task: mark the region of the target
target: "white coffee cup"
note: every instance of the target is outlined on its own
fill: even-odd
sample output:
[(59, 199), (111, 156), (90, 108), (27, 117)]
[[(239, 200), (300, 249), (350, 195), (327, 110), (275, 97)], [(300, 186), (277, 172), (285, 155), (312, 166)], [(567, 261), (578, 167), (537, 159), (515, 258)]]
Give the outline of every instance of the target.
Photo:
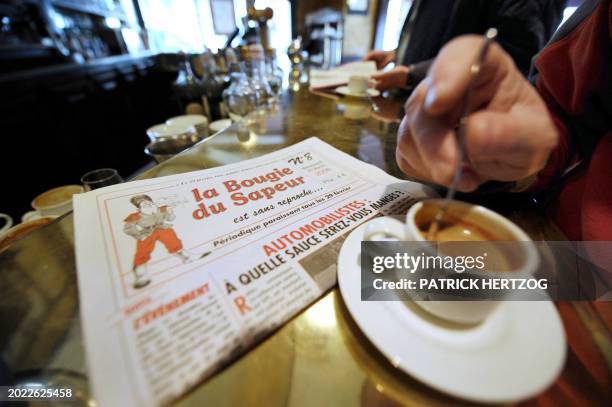
[(75, 194), (84, 192), (83, 186), (79, 185), (66, 185), (51, 189), (40, 194), (32, 200), (31, 206), (43, 217), (49, 216), (54, 217), (60, 216), (68, 212), (72, 209), (72, 196)]
[(197, 133), (200, 137), (204, 137), (208, 136), (208, 120), (206, 116), (202, 115), (193, 114), (189, 115), (176, 116), (171, 118), (166, 121), (166, 125), (171, 126), (193, 126)]
[[(451, 201), (447, 214), (457, 217), (468, 223), (473, 224), (484, 230), (493, 230), (496, 237), (500, 240), (521, 242), (516, 246), (523, 250), (522, 256), (524, 260), (519, 269), (507, 273), (513, 278), (523, 278), (531, 276), (537, 269), (539, 265), (539, 254), (534, 244), (527, 234), (515, 224), (501, 215), (484, 207), (459, 201)], [(429, 199), (416, 203), (407, 211), (405, 223), (389, 216), (373, 219), (366, 227), (363, 240), (375, 240), (380, 237), (384, 237), (402, 241), (427, 241), (418, 227), (417, 219), (425, 210), (429, 211), (428, 218), (433, 220), (436, 208), (443, 203), (443, 199)], [(501, 301), (433, 301), (415, 301), (419, 306), (435, 316), (453, 322), (465, 324), (477, 324), (486, 319), (499, 305)]]
[(350, 93), (358, 95), (362, 95), (366, 93), (368, 86), (369, 82), (369, 78), (365, 76), (359, 75), (352, 75), (349, 79), (348, 86)]
[(41, 215), (41, 213), (37, 211), (32, 210), (34, 211), (29, 211), (23, 214), (21, 218), (21, 222), (24, 223), (39, 219), (48, 217), (51, 218), (56, 218), (59, 216)]
[(152, 142), (160, 138), (185, 137), (198, 134), (195, 128), (193, 125), (181, 124), (176, 123), (171, 125), (165, 123), (161, 124), (158, 124), (148, 128), (146, 132)]

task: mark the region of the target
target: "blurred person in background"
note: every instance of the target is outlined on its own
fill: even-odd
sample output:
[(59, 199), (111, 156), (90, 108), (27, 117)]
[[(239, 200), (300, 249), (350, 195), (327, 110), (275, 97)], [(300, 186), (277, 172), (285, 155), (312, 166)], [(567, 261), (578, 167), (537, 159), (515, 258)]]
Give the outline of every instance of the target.
[(397, 48), (391, 51), (370, 51), (363, 59), (375, 61), (378, 69), (382, 69), (391, 63), (396, 63), (394, 68), (372, 76), (376, 81), (375, 87), (381, 91), (395, 89), (409, 91), (423, 79), (434, 58), (446, 43), (456, 37), (465, 34), (484, 34), (488, 28), (494, 27), (498, 29), (497, 41), (512, 58), (518, 69), (525, 77), (529, 72), (532, 58), (547, 42), (559, 25), (566, 0), (414, 0), (404, 23)]

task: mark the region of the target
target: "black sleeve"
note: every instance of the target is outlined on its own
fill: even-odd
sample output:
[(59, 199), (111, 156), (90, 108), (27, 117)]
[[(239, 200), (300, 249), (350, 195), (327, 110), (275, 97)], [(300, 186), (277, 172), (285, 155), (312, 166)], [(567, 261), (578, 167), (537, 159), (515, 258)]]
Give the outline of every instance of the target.
[(487, 13), (487, 22), (490, 27), (496, 27), (498, 31), (497, 41), (512, 57), (519, 70), (527, 77), (532, 59), (547, 42), (552, 35), (559, 22), (565, 0), (498, 0), (489, 2)]

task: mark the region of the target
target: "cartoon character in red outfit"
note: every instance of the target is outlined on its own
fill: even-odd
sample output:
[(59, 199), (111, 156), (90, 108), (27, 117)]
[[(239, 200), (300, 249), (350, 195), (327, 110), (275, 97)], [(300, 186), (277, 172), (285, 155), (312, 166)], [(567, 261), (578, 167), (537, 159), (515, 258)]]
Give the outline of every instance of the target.
[(139, 289), (149, 284), (151, 280), (147, 270), (147, 263), (157, 243), (162, 243), (170, 254), (176, 255), (184, 264), (205, 256), (209, 253), (196, 256), (184, 249), (181, 241), (174, 230), (171, 222), (176, 218), (170, 206), (157, 206), (148, 195), (138, 195), (131, 198), (130, 202), (139, 210), (124, 218), (124, 233), (136, 239), (136, 250), (133, 262), (134, 280), (134, 288)]

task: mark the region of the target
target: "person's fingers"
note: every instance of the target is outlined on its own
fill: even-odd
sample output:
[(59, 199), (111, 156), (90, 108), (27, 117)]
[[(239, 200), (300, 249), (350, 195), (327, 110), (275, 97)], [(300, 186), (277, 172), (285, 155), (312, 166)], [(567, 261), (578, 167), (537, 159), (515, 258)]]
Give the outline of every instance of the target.
[(549, 131), (552, 127), (547, 115), (535, 115), (526, 108), (516, 107), (512, 113), (489, 111), (479, 111), (470, 115), (466, 123), (466, 147), (467, 153), (475, 167), (476, 171), (501, 180), (518, 179), (528, 176), (542, 169), (546, 162), (550, 151), (556, 146), (558, 138), (556, 133)]
[(379, 90), (385, 90), (393, 88), (397, 88), (401, 87), (405, 85), (407, 81), (407, 68), (403, 67), (396, 67), (388, 71), (377, 73), (370, 77), (378, 83), (374, 87)]
[[(484, 37), (473, 35), (456, 38), (443, 47), (430, 69), (428, 75), (432, 83), (424, 100), (424, 106), (428, 113), (435, 115), (446, 114), (456, 111), (461, 105), (471, 77), (470, 69), (483, 44)], [(497, 85), (512, 66), (512, 62), (499, 45), (493, 43), (489, 48), (486, 58), (478, 74), (476, 86), (480, 87), (479, 92), (479, 98), (485, 101), (487, 97), (492, 97)]]
[[(416, 179), (421, 181), (432, 182), (437, 182), (431, 178), (431, 173), (420, 158), (417, 150), (412, 139), (408, 134), (404, 133), (403, 137), (398, 138), (398, 147), (396, 151), (396, 161), (400, 169), (407, 177)], [(478, 188), (485, 180), (478, 176), (475, 171), (468, 166), (464, 164), (457, 189), (462, 192), (471, 192)], [(451, 180), (440, 185), (450, 186)]]
[[(441, 118), (431, 117), (422, 108), (422, 101), (428, 89), (428, 82), (425, 81), (418, 85), (405, 105), (406, 114), (400, 124), (397, 143), (396, 160), (401, 170), (410, 177), (437, 183), (449, 187), (456, 171), (456, 161), (458, 157), (458, 145), (454, 128)], [(488, 179), (480, 175), (468, 165), (464, 164), (462, 168), (462, 175), (459, 181), (458, 190), (464, 192), (471, 192)]]
[(395, 77), (397, 74), (396, 69), (385, 72), (378, 73), (371, 76), (376, 82), (374, 86), (376, 90), (382, 91), (390, 89), (395, 87), (395, 81), (396, 83)]
[(413, 131), (416, 146), (425, 165), (430, 168), (432, 179), (436, 182), (443, 185), (447, 185), (452, 178), (458, 157), (457, 150), (458, 146), (454, 130), (429, 117), (425, 112), (420, 111), (415, 118)]
[[(486, 179), (481, 178), (469, 165), (463, 164), (461, 172), (461, 177), (458, 184), (457, 189), (462, 192), (471, 192), (477, 189)], [(450, 186), (450, 183), (446, 185), (446, 186)]]
[(376, 52), (374, 51), (370, 51), (363, 57), (363, 61), (365, 61), (374, 60), (375, 58)]
[(381, 64), (381, 68), (383, 68), (395, 60), (395, 54), (393, 53), (388, 53), (383, 60)]
[(412, 165), (410, 161), (401, 154), (398, 149), (396, 152), (396, 161), (401, 171), (409, 178), (420, 181), (430, 181), (426, 174), (421, 171)]
[(388, 76), (389, 76), (388, 72), (382, 72), (384, 73), (380, 73), (372, 75), (371, 78), (375, 81), (374, 88), (380, 91), (383, 91), (389, 89)]
[(422, 102), (429, 87), (430, 82), (426, 79), (417, 86), (405, 104), (405, 116), (404, 120), (408, 123), (414, 143), (423, 164), (428, 170), (433, 181), (446, 186), (450, 182), (457, 157), (457, 145), (453, 128), (440, 118), (429, 115), (422, 107)]
[(407, 118), (405, 116), (400, 125), (398, 131), (396, 154), (396, 160), (399, 167), (407, 176), (424, 181), (432, 181), (430, 173), (425, 166), (421, 158), (415, 145)]
[(415, 144), (424, 163), (430, 169), (432, 179), (436, 182), (443, 185), (447, 185), (451, 180), (457, 158), (457, 143), (453, 127), (438, 117), (432, 116), (418, 105), (422, 97), (422, 93), (427, 91), (427, 84), (423, 84), (418, 86), (413, 93), (418, 93), (414, 99), (411, 97), (406, 104), (406, 112)]
[(487, 180), (508, 181), (513, 181), (525, 178), (532, 174), (526, 172), (524, 167), (516, 167), (508, 164), (508, 163), (497, 160), (480, 160), (472, 163), (472, 167), (474, 172)]
[(379, 91), (381, 92), (385, 91), (389, 89), (388, 83), (387, 82), (383, 80), (379, 80), (374, 84), (374, 88)]
[(375, 62), (377, 69), (381, 69), (382, 68), (381, 63), (382, 62), (384, 57), (381, 53), (380, 51), (369, 51), (363, 59), (363, 61), (371, 61)]

